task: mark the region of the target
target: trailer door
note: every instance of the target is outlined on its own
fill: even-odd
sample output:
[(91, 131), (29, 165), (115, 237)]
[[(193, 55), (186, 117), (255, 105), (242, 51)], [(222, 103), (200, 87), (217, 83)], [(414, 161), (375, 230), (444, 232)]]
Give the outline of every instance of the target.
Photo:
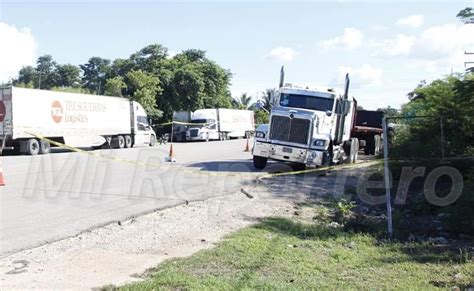
[(13, 132), (12, 121), (12, 88), (10, 87), (8, 88), (0, 88), (0, 139), (4, 140), (8, 136), (12, 137)]

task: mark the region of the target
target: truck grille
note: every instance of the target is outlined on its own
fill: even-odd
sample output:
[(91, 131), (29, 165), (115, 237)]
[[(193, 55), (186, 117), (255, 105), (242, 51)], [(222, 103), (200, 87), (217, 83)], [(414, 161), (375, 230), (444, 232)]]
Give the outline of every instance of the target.
[(273, 116), (271, 122), (270, 139), (279, 141), (296, 143), (303, 144), (307, 144), (310, 126), (310, 120), (304, 119), (284, 117), (285, 116)]
[(199, 129), (190, 129), (189, 131), (190, 137), (197, 137), (199, 132)]

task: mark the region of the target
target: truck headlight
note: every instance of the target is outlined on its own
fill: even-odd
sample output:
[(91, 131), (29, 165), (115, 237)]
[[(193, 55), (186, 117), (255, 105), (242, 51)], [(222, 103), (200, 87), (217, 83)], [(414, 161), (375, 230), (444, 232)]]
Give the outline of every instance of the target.
[(258, 138), (265, 138), (265, 133), (260, 131), (258, 131), (255, 133), (255, 137)]
[(327, 140), (326, 142), (326, 140), (318, 139), (314, 141), (313, 144), (314, 146), (319, 147), (325, 147), (326, 145)]

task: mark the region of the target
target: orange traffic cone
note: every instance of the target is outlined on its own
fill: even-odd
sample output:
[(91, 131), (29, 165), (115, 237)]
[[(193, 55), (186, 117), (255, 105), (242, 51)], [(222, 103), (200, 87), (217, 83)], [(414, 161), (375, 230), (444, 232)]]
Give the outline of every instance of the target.
[(3, 169), (1, 165), (1, 162), (0, 164), (0, 186), (5, 186), (5, 182), (3, 174)]
[(166, 156), (166, 161), (169, 162), (176, 162), (175, 157), (174, 159), (173, 144), (170, 144), (169, 156), (167, 158)]
[(246, 142), (246, 146), (244, 150), (244, 152), (250, 152), (249, 139), (247, 136)]

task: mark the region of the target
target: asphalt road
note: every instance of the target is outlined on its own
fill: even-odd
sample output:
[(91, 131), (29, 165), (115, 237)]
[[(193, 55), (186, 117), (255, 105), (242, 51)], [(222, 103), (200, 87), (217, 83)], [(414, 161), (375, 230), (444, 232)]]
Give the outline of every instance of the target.
[(172, 206), (190, 201), (199, 200), (236, 191), (242, 184), (250, 182), (259, 172), (254, 172), (251, 162), (251, 154), (243, 151), (245, 147), (245, 140), (186, 143), (174, 143), (174, 152), (177, 162), (172, 164), (164, 162), (164, 158), (168, 155), (169, 145), (161, 145), (151, 148), (136, 148), (132, 149), (89, 151), (82, 153), (58, 151), (49, 155), (39, 156), (5, 156), (1, 158), (6, 186), (0, 188), (0, 257), (8, 254), (74, 235), (114, 221), (118, 221), (158, 209)]

